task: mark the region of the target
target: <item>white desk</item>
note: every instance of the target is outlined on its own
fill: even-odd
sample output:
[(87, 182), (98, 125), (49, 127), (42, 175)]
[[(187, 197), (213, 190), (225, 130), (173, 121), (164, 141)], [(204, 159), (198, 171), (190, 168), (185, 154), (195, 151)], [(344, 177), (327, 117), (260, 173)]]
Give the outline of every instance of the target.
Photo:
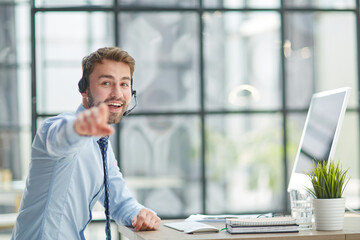
[[(329, 240), (360, 240), (360, 216), (353, 214), (346, 214), (344, 226), (343, 230), (339, 231), (326, 231), (306, 230), (301, 231), (298, 233), (283, 233), (261, 234), (230, 234), (225, 231), (222, 231), (218, 233), (194, 234), (188, 234), (166, 227), (162, 223), (157, 231), (149, 231), (135, 232), (130, 228), (123, 226), (119, 226), (119, 231), (121, 235), (131, 240), (135, 239), (138, 240), (172, 239), (170, 240), (183, 239), (196, 240), (200, 239), (215, 240), (221, 239), (222, 240), (230, 239), (253, 240)], [(223, 223), (207, 223), (222, 229), (225, 224)], [(173, 222), (178, 220), (164, 220), (163, 222)]]

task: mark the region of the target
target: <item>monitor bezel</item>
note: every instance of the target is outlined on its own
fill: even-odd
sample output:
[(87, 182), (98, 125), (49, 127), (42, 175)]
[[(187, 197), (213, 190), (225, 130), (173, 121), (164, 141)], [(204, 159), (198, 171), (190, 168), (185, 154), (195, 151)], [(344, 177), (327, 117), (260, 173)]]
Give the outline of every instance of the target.
[(295, 171), (299, 160), (300, 153), (303, 143), (305, 135), (308, 125), (311, 111), (313, 107), (313, 103), (316, 99), (343, 92), (345, 93), (339, 117), (334, 136), (329, 155), (327, 162), (328, 163), (333, 160), (333, 156), (334, 156), (339, 136), (341, 131), (342, 125), (349, 99), (351, 89), (349, 86), (344, 88), (340, 88), (316, 93), (312, 96), (307, 115), (297, 152), (290, 179), (288, 187), (288, 193), (292, 190), (298, 190), (308, 188), (312, 188), (311, 183), (308, 176), (303, 173), (299, 173)]

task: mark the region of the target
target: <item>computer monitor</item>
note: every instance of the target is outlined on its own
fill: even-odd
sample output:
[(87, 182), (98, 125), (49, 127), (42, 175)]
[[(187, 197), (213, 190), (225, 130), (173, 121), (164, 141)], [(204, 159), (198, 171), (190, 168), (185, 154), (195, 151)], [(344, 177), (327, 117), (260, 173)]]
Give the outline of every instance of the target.
[(305, 173), (312, 170), (314, 158), (317, 162), (324, 161), (328, 163), (332, 160), (334, 155), (337, 141), (341, 128), (343, 119), (345, 114), (351, 88), (341, 88), (333, 90), (317, 93), (313, 95), (310, 104), (302, 134), (288, 187), (288, 191), (304, 189), (306, 187), (311, 187), (311, 183), (308, 177)]

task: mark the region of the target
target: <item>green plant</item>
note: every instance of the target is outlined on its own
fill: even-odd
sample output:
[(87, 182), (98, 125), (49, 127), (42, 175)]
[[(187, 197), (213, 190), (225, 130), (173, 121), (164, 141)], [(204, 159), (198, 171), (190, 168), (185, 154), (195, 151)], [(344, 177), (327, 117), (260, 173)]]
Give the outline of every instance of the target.
[(349, 169), (343, 171), (338, 161), (338, 163), (331, 162), (327, 165), (326, 161), (316, 162), (314, 161), (314, 165), (310, 172), (307, 172), (306, 175), (310, 178), (313, 188), (314, 189), (306, 188), (315, 198), (322, 199), (337, 198), (341, 198), (344, 190), (346, 186), (350, 179), (346, 176)]

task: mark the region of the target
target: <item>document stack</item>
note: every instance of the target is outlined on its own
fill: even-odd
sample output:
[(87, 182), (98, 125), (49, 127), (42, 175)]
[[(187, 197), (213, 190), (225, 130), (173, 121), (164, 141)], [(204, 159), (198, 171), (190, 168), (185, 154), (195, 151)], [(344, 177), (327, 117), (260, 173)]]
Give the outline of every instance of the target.
[(229, 233), (271, 233), (294, 232), (299, 232), (299, 227), (296, 223), (296, 219), (289, 217), (275, 217), (263, 218), (259, 218), (239, 219), (226, 219), (226, 228)]

